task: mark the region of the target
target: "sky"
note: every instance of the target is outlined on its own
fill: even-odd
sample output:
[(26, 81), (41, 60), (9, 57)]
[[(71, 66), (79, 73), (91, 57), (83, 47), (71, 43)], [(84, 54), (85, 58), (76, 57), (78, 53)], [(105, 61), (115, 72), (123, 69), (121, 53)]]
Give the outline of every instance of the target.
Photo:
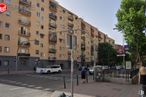
[(123, 37), (121, 33), (115, 30), (112, 29), (115, 28), (115, 24), (117, 23), (117, 19), (115, 14), (116, 14), (117, 11), (120, 7), (121, 0), (56, 0), (58, 3), (67, 9), (71, 11), (77, 15), (82, 18), (86, 21), (92, 25), (96, 27), (101, 31), (108, 35), (110, 37), (114, 39), (116, 44), (121, 44), (122, 46), (123, 42)]

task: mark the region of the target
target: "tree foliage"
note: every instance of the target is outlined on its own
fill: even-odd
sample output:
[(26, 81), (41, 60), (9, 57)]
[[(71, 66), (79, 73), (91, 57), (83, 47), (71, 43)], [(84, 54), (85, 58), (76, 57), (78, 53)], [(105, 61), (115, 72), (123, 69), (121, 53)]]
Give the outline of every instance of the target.
[(114, 65), (116, 62), (116, 51), (112, 46), (111, 44), (107, 43), (100, 43), (98, 47), (98, 53), (99, 51), (98, 56), (99, 63), (97, 64), (104, 65)]
[(116, 29), (118, 29), (118, 31), (122, 32), (124, 36), (126, 41), (128, 44), (130, 48), (131, 55), (132, 55), (131, 57), (135, 63), (141, 63), (142, 65), (143, 61), (143, 55), (144, 55), (146, 51), (145, 52), (146, 48), (146, 38), (144, 32), (146, 25), (145, 7), (146, 5), (144, 0), (122, 0), (120, 8), (117, 12), (116, 16), (117, 16), (118, 23), (116, 25)]

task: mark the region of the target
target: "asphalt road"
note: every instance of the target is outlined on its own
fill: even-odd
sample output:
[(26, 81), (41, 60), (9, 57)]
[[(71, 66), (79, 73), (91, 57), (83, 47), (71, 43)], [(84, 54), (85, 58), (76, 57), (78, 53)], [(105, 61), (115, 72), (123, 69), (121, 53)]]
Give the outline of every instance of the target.
[[(55, 73), (57, 74), (39, 74), (33, 73), (29, 74), (31, 73), (27, 74), (13, 74), (7, 75), (9, 74), (1, 75), (0, 76), (0, 83), (5, 84), (17, 86), (29, 88), (33, 88), (37, 89), (50, 91), (63, 89), (64, 87), (64, 82), (63, 77), (65, 76), (66, 87), (68, 87), (68, 86), (70, 82), (70, 72), (64, 72), (60, 74)], [(76, 81), (76, 74), (74, 74), (74, 81)]]

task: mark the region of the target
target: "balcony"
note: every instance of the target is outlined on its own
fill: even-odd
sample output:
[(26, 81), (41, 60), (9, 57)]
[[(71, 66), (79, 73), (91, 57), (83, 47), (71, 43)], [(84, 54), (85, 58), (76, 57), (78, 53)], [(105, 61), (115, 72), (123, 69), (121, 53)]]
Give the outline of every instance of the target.
[(52, 43), (57, 43), (57, 33), (55, 32), (50, 32), (49, 37), (49, 42)]
[(83, 35), (87, 34), (86, 33), (86, 32), (83, 28), (81, 31), (82, 36)]
[(22, 42), (18, 41), (18, 46), (28, 48), (26, 47), (30, 47), (30, 42), (28, 41), (20, 41)]
[(81, 36), (81, 38), (84, 42), (86, 40), (85, 35)]
[(24, 20), (20, 19), (19, 18), (18, 23), (25, 26), (31, 26), (31, 22), (28, 20)]
[(85, 43), (82, 43), (81, 46), (81, 50), (85, 50)]
[(74, 19), (72, 15), (70, 15), (69, 17), (68, 15), (68, 20), (73, 21)]
[(49, 53), (56, 53), (56, 49), (54, 48), (50, 48), (49, 51)]
[(31, 35), (30, 32), (24, 33), (20, 30), (19, 29), (18, 34), (19, 36), (28, 37), (32, 36)]
[(50, 4), (49, 5), (50, 11), (55, 12), (57, 12), (57, 3), (50, 1)]
[(49, 27), (56, 28), (57, 28), (57, 27), (56, 23), (49, 23)]
[(19, 56), (24, 57), (22, 56), (26, 57), (29, 57), (30, 55), (30, 53), (18, 53), (17, 56)]
[(68, 26), (73, 28), (74, 26), (74, 24), (70, 23), (68, 23)]
[(27, 16), (31, 16), (31, 10), (30, 10), (26, 8), (19, 8), (19, 13), (21, 13), (23, 15)]
[(31, 6), (31, 2), (28, 0), (19, 0), (19, 3), (27, 6)]
[(57, 20), (57, 16), (53, 13), (49, 13), (49, 18), (54, 19), (52, 20)]

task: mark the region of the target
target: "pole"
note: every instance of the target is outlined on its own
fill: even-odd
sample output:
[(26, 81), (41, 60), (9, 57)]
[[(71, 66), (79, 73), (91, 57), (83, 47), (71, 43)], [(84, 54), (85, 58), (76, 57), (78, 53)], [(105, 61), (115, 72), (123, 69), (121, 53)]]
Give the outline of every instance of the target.
[(19, 48), (18, 46), (16, 53), (16, 66), (15, 70), (17, 73), (18, 69), (18, 63), (19, 59), (18, 52)]
[[(125, 54), (124, 41), (124, 35), (123, 38), (123, 51), (124, 49), (123, 54), (123, 66), (125, 67), (125, 71), (126, 69), (125, 58), (126, 54)], [(126, 72), (127, 74), (127, 71)], [(125, 78), (126, 78), (126, 77), (125, 76)]]
[[(96, 55), (95, 49), (95, 45), (93, 45), (94, 51), (94, 80), (97, 80), (95, 79), (96, 77), (96, 72), (95, 68), (96, 64), (96, 59), (95, 55), (96, 57), (95, 53)], [(93, 42), (93, 44), (94, 44), (94, 43)]]
[(71, 97), (73, 97), (73, 50), (71, 48)]

